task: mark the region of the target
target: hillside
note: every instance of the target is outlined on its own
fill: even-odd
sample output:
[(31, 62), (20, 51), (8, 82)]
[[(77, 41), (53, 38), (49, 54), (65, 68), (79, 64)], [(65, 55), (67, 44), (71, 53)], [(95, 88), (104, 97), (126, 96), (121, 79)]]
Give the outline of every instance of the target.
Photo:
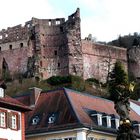
[[(107, 93), (105, 88), (101, 87), (97, 80), (93, 81), (86, 81), (81, 78), (82, 77), (74, 76), (70, 76), (64, 77), (66, 76), (60, 77), (61, 76), (59, 76), (53, 77), (53, 80), (51, 80), (54, 84), (48, 81), (50, 80), (46, 80), (39, 82), (35, 81), (35, 79), (34, 78), (24, 79), (23, 78), (22, 82), (17, 80), (11, 82), (5, 83), (7, 84), (7, 88), (5, 92), (6, 92), (7, 95), (12, 96), (18, 95), (24, 92), (29, 91), (29, 88), (33, 87), (37, 87), (42, 89), (45, 90), (51, 90), (56, 89), (62, 87), (64, 87), (72, 89), (94, 95), (103, 97), (107, 97)], [(62, 80), (59, 79), (61, 78)]]

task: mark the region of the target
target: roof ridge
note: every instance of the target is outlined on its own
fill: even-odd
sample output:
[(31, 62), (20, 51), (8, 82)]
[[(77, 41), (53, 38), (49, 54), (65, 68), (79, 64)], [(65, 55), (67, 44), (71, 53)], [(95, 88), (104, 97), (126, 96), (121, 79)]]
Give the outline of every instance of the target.
[(75, 93), (79, 94), (90, 97), (95, 98), (96, 98), (108, 101), (108, 102), (112, 102), (112, 103), (114, 102), (110, 100), (105, 98), (93, 95), (89, 94), (85, 92), (82, 92), (71, 89), (67, 88), (63, 88), (66, 90), (73, 91)]
[(75, 110), (73, 106), (70, 98), (68, 94), (67, 93), (65, 88), (63, 88), (64, 92), (65, 95), (72, 110), (76, 118), (80, 124), (82, 124), (78, 116), (76, 111)]

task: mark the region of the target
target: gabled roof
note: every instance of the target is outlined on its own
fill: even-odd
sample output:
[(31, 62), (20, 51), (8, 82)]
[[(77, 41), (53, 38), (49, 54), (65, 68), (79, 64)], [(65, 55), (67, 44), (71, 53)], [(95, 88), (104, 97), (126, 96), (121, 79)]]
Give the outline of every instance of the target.
[[(77, 115), (77, 116), (82, 123), (91, 123), (91, 120), (83, 109), (86, 108), (93, 110), (97, 110), (95, 111), (106, 113), (111, 115), (112, 114), (116, 115), (116, 116), (118, 115), (115, 110), (114, 107), (114, 103), (112, 101), (102, 98), (90, 95), (89, 95), (82, 93), (67, 89), (66, 88), (66, 92), (68, 96), (70, 101), (71, 101), (71, 105), (72, 105)], [(131, 109), (130, 114), (130, 118), (133, 120), (139, 120), (140, 122), (140, 116), (135, 112)]]
[(130, 101), (138, 105), (139, 107), (140, 105), (140, 101), (132, 100)]
[[(97, 125), (91, 118), (87, 112), (90, 110), (105, 113), (110, 115), (113, 114), (117, 116), (117, 114), (115, 110), (114, 109), (114, 104), (112, 101), (94, 96), (74, 91), (69, 89), (64, 88), (52, 91), (45, 91), (41, 92), (35, 106), (32, 111), (26, 113), (26, 134), (34, 134), (53, 131), (64, 130), (73, 128), (90, 127), (92, 126), (95, 129), (109, 132), (113, 133), (117, 131), (110, 128), (108, 128), (98, 127)], [(16, 97), (16, 98), (28, 105), (30, 100), (30, 94), (25, 94), (27, 95)], [(136, 120), (140, 122), (140, 117), (137, 113), (132, 110), (131, 111), (130, 116), (132, 120)], [(53, 116), (55, 116), (55, 119), (53, 120)], [(50, 121), (55, 121), (52, 123)]]
[(7, 109), (11, 109), (24, 112), (26, 111), (30, 111), (32, 109), (30, 108), (27, 106), (26, 106), (22, 103), (15, 99), (10, 97), (10, 96), (5, 95), (5, 97), (0, 97), (0, 107), (7, 108)]

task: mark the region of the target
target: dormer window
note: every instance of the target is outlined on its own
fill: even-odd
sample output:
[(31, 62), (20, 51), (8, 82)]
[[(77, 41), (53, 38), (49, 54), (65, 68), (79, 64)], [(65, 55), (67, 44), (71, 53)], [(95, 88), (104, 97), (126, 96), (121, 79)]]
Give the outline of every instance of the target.
[(119, 125), (120, 122), (119, 117), (112, 114), (111, 117), (112, 115), (111, 122), (111, 127), (115, 129), (118, 129)]
[(137, 122), (133, 124), (133, 126), (136, 132), (140, 134), (140, 123), (138, 122)]
[(104, 114), (102, 118), (103, 122), (103, 126), (110, 128), (111, 126), (111, 116), (110, 116), (106, 114)]
[(56, 119), (55, 114), (53, 114), (49, 117), (48, 122), (50, 124), (54, 123)]
[(120, 124), (120, 120), (117, 118), (115, 118), (116, 129), (118, 129), (118, 128)]
[(40, 119), (38, 116), (34, 116), (36, 117), (33, 117), (32, 121), (32, 125), (37, 125), (39, 123)]
[(97, 114), (97, 117), (98, 125), (100, 125), (101, 127), (102, 123), (102, 114)]
[(102, 114), (98, 112), (95, 112), (90, 115), (94, 122), (95, 121), (97, 124), (97, 125), (101, 126), (102, 124)]
[(106, 116), (107, 126), (108, 127), (110, 128), (111, 126), (111, 116)]

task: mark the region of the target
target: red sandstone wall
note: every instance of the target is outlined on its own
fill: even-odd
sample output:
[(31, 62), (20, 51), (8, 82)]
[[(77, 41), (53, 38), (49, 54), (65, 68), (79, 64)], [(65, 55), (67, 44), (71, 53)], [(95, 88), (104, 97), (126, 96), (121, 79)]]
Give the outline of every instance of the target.
[[(54, 75), (68, 75), (68, 55), (67, 42), (66, 35), (64, 31), (61, 31), (61, 21), (59, 25), (54, 25), (48, 26), (48, 21), (46, 21), (46, 23), (44, 22), (38, 26), (37, 25), (35, 31), (38, 38), (36, 38), (36, 47), (39, 47), (37, 52), (36, 53), (39, 59), (37, 62), (39, 66), (39, 71), (38, 69), (39, 75), (39, 76), (41, 79), (45, 79), (50, 77)], [(52, 19), (52, 25), (54, 21)]]
[(23, 48), (16, 49), (4, 51), (0, 52), (0, 70), (2, 70), (2, 62), (4, 57), (8, 65), (9, 69), (12, 74), (21, 72), (25, 72), (26, 71), (27, 63), (28, 56), (27, 55), (28, 49), (27, 47), (23, 47)]
[(111, 47), (103, 45), (95, 44), (90, 41), (82, 40), (82, 49), (83, 55), (84, 79), (91, 78), (91, 77), (96, 78), (104, 82), (105, 82), (108, 71), (109, 66), (109, 64), (112, 70), (113, 66), (113, 64), (117, 61), (115, 60), (120, 60), (125, 65), (126, 71), (127, 69), (127, 60), (126, 49), (114, 47), (113, 46), (109, 46)]

